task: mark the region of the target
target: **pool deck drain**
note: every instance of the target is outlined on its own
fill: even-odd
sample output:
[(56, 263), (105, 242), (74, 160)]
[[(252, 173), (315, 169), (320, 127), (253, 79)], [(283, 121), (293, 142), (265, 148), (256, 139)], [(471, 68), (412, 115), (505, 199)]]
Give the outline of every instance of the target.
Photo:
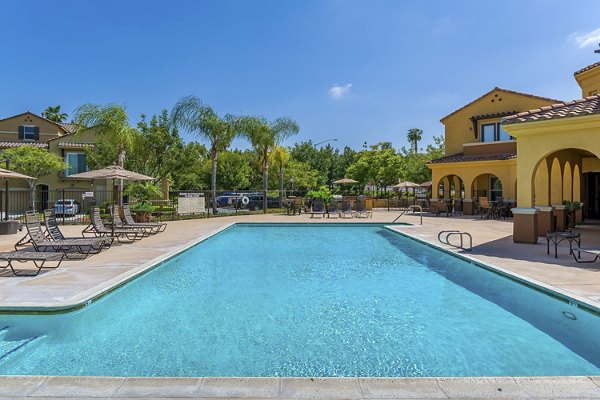
[(223, 399), (366, 399), (473, 399), (488, 398), (521, 399), (600, 399), (600, 377), (515, 377), (451, 378), (131, 378), (109, 377), (32, 377), (0, 377), (0, 397), (13, 399), (24, 398), (63, 398), (67, 399), (92, 398), (173, 398), (196, 399), (216, 398)]

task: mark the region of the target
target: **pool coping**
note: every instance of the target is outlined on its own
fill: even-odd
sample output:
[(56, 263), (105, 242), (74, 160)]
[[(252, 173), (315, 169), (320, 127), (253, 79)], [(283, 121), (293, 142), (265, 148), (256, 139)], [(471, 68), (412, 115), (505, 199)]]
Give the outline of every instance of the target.
[(234, 377), (203, 377), (181, 378), (37, 376), (0, 376), (0, 397), (5, 398), (38, 398), (42, 397), (85, 398), (190, 398), (203, 399), (207, 398), (298, 399), (431, 399), (506, 398), (515, 399), (600, 398), (600, 376), (514, 377), (474, 377), (378, 378), (360, 377), (346, 378)]

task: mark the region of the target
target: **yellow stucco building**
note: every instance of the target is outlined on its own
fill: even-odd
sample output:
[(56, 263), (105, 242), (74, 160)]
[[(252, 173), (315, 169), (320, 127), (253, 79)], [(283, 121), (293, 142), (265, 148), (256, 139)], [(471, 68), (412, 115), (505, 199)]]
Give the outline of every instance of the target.
[[(48, 206), (48, 196), (50, 192), (74, 191), (84, 191), (92, 189), (92, 182), (88, 180), (77, 180), (68, 177), (73, 174), (88, 170), (85, 147), (89, 146), (93, 147), (97, 140), (97, 135), (90, 131), (85, 132), (77, 136), (73, 135), (74, 125), (56, 123), (30, 112), (26, 112), (0, 120), (0, 150), (23, 146), (31, 146), (41, 148), (58, 155), (68, 164), (68, 168), (63, 171), (41, 177), (36, 184), (36, 204), (38, 209), (42, 209)], [(29, 206), (17, 192), (29, 189), (27, 182), (20, 180), (14, 180), (10, 185), (12, 199), (11, 204), (15, 207), (22, 204), (21, 208)], [(95, 190), (106, 190), (106, 182), (97, 182)], [(52, 197), (57, 198), (62, 195), (58, 194)]]
[(472, 214), (474, 201), (481, 196), (492, 200), (501, 197), (505, 200), (515, 200), (513, 241), (536, 244), (538, 237), (549, 230), (564, 229), (564, 201), (582, 201), (585, 215), (589, 218), (600, 218), (600, 89), (600, 62), (577, 71), (574, 76), (582, 91), (583, 99), (567, 102), (496, 88), (442, 119), (445, 126), (446, 156), (429, 163), (433, 177), (433, 198), (462, 198), (465, 214)]

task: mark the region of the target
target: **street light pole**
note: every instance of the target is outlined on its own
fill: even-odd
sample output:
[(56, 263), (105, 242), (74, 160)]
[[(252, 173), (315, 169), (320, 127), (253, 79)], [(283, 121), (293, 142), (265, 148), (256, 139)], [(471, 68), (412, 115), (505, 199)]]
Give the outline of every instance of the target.
[(328, 139), (314, 144), (313, 146), (316, 147), (321, 144), (332, 141), (338, 141), (338, 139), (336, 138), (331, 138), (333, 139)]

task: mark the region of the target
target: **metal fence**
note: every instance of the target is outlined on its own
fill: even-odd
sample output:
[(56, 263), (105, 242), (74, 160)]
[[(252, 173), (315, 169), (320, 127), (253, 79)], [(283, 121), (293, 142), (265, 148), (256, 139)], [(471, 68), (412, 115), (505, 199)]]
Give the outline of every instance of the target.
[[(16, 189), (8, 192), (0, 191), (0, 216), (4, 219), (23, 219), (25, 211), (32, 210), (40, 212), (46, 209), (54, 209), (59, 224), (89, 224), (89, 214), (91, 207), (98, 206), (104, 216), (109, 217), (109, 207), (116, 198), (115, 191), (92, 191), (63, 189), (46, 191), (40, 190), (35, 191)], [(197, 218), (209, 218), (218, 216), (257, 213), (263, 213), (263, 192), (259, 190), (219, 190), (213, 199), (211, 191), (174, 191), (163, 197), (153, 196), (146, 200), (151, 206), (151, 212), (155, 220), (168, 220)], [(368, 209), (395, 211), (417, 203), (428, 209), (428, 200), (421, 196), (389, 195), (382, 196), (365, 196)], [(301, 198), (305, 207), (310, 209), (310, 200), (306, 196), (306, 191), (285, 191), (279, 197), (279, 191), (274, 190), (267, 193), (267, 212), (284, 212), (290, 198)], [(123, 203), (130, 204), (133, 211), (140, 205), (140, 201), (130, 196), (123, 196)], [(351, 201), (355, 207), (359, 196), (348, 196), (336, 195), (335, 201)]]

